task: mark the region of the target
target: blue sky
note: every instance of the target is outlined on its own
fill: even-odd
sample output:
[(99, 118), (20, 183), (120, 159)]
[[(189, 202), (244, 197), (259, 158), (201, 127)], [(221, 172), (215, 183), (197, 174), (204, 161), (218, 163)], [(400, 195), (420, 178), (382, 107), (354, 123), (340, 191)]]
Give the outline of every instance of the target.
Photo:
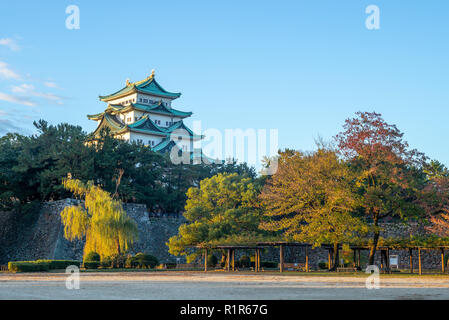
[[(410, 145), (449, 165), (447, 122), (449, 114), (449, 2), (445, 0), (421, 1), (335, 0), (281, 1), (74, 1), (4, 1), (0, 3), (0, 135), (12, 130), (32, 133), (32, 120), (42, 118), (54, 124), (64, 122), (80, 125), (89, 132), (95, 128), (95, 122), (87, 120), (86, 115), (101, 112), (105, 106), (97, 96), (111, 93), (123, 87), (127, 78), (135, 81), (143, 79), (155, 68), (158, 81), (166, 90), (184, 93), (174, 104), (175, 108), (195, 112), (191, 120), (201, 120), (203, 128), (279, 129), (279, 146), (306, 150), (314, 148), (314, 140), (319, 136), (329, 139), (339, 132), (344, 120), (360, 110), (381, 112), (388, 122), (396, 124), (403, 132)], [(368, 30), (365, 26), (365, 8), (372, 3), (380, 8), (380, 30)], [(66, 7), (72, 3), (80, 8), (80, 30), (69, 30), (65, 28)]]

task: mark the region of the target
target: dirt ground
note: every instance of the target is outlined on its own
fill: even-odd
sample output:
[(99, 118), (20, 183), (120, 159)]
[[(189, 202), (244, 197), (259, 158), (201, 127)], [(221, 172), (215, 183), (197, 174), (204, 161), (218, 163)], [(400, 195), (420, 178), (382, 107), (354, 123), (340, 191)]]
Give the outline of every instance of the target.
[(168, 300), (199, 299), (248, 300), (271, 299), (290, 299), (294, 300), (309, 299), (335, 299), (340, 300), (375, 299), (449, 299), (449, 276), (408, 276), (380, 275), (380, 289), (367, 289), (365, 283), (368, 275), (343, 275), (265, 274), (247, 274), (216, 272), (205, 273), (199, 272), (81, 272), (79, 290), (70, 290), (66, 288), (66, 280), (68, 276), (64, 273), (36, 273), (22, 274), (0, 273), (0, 299), (161, 299)]

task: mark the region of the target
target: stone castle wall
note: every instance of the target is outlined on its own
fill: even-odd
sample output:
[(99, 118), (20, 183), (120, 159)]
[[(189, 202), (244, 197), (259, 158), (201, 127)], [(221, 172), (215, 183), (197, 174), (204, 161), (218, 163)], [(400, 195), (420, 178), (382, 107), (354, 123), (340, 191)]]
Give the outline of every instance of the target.
[[(47, 202), (42, 205), (38, 219), (30, 231), (25, 234), (14, 229), (13, 213), (0, 213), (0, 254), (0, 264), (5, 264), (9, 261), (44, 259), (65, 259), (82, 260), (84, 241), (75, 241), (71, 242), (64, 238), (64, 230), (61, 221), (60, 213), (65, 207), (78, 203), (73, 198), (51, 202)], [(179, 258), (169, 254), (166, 243), (170, 237), (177, 234), (179, 226), (185, 221), (182, 216), (174, 214), (149, 214), (145, 205), (139, 204), (123, 204), (124, 209), (130, 217), (137, 222), (139, 233), (139, 238), (129, 253), (145, 252), (156, 256), (162, 263), (169, 262), (176, 262)], [(184, 262), (184, 257), (177, 261)]]

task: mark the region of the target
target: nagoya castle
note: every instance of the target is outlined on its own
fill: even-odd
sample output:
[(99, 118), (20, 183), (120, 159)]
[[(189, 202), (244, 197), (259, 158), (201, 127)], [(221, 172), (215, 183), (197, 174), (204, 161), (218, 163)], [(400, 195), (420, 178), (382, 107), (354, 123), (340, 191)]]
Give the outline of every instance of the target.
[(93, 139), (99, 136), (100, 132), (103, 128), (109, 128), (111, 134), (116, 138), (131, 142), (139, 140), (156, 152), (169, 152), (176, 144), (180, 150), (185, 151), (193, 150), (193, 142), (203, 138), (203, 136), (196, 135), (184, 124), (183, 119), (191, 116), (193, 112), (185, 112), (172, 108), (172, 102), (181, 96), (181, 93), (175, 93), (166, 91), (156, 80), (154, 70), (151, 75), (143, 80), (133, 83), (127, 80), (125, 87), (114, 93), (104, 96), (99, 96), (100, 100), (107, 103), (107, 107), (104, 112), (93, 115), (88, 115), (88, 119), (97, 121), (98, 126), (92, 134)]

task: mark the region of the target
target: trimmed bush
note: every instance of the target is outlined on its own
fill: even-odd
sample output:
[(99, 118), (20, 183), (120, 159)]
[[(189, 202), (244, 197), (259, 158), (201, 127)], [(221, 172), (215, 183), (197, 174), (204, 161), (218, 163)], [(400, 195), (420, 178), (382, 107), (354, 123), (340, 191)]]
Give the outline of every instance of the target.
[(48, 262), (26, 261), (16, 261), (14, 262), (9, 262), (8, 265), (8, 270), (11, 272), (32, 272), (47, 271), (50, 269), (50, 265)]
[(93, 252), (89, 252), (84, 259), (86, 261), (92, 262), (95, 261), (100, 262), (100, 256), (97, 252), (91, 251)]
[(218, 261), (217, 257), (215, 255), (211, 254), (212, 255), (208, 255), (207, 260), (207, 266), (213, 268), (217, 265)]
[(96, 261), (85, 261), (84, 264), (84, 268), (89, 269), (96, 269), (100, 266), (100, 262)]
[(102, 259), (101, 258), (100, 266), (103, 268), (108, 268), (112, 267), (112, 258), (110, 257), (106, 257)]
[(249, 257), (245, 255), (246, 256), (242, 256), (239, 261), (239, 266), (243, 268), (249, 268), (251, 265), (251, 261), (250, 257)]
[(85, 269), (97, 269), (100, 265), (100, 256), (97, 252), (91, 251), (84, 257), (84, 260), (83, 265)]
[(130, 256), (127, 257), (126, 262), (126, 267), (131, 268), (155, 268), (159, 263), (157, 258), (151, 255), (142, 253), (137, 253), (134, 257)]
[(319, 262), (318, 267), (321, 269), (328, 269), (328, 263), (324, 262)]

